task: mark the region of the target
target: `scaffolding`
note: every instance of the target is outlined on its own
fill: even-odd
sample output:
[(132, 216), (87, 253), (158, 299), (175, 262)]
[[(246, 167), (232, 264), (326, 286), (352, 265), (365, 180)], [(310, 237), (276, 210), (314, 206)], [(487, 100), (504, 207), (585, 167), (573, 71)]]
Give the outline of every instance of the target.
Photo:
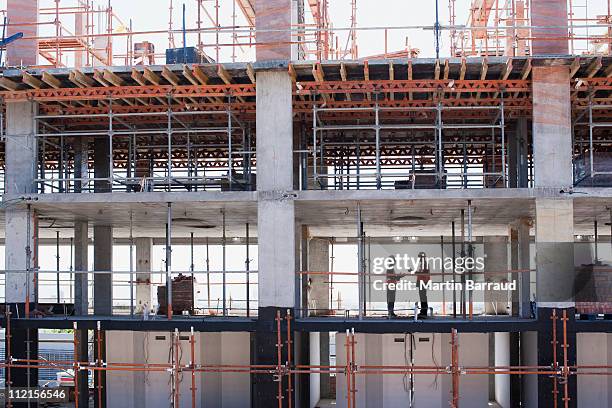
[[(77, 334), (80, 329), (75, 321), (73, 328), (73, 346), (75, 351), (73, 360), (50, 360), (37, 358), (14, 358), (11, 353), (11, 312), (6, 314), (6, 355), (1, 365), (7, 372), (7, 389), (11, 388), (11, 372), (16, 369), (32, 370), (41, 369), (58, 369), (88, 372), (95, 380), (94, 398), (98, 404), (102, 403), (102, 376), (108, 373), (125, 372), (166, 373), (169, 377), (170, 407), (179, 407), (182, 399), (189, 401), (192, 407), (196, 407), (196, 378), (207, 373), (230, 373), (269, 378), (276, 383), (278, 407), (292, 406), (295, 393), (294, 385), (303, 376), (311, 374), (332, 374), (343, 377), (346, 384), (345, 398), (347, 407), (357, 408), (357, 376), (414, 376), (425, 375), (450, 376), (452, 384), (448, 402), (450, 408), (459, 408), (460, 381), (467, 376), (493, 376), (498, 375), (521, 376), (531, 375), (549, 378), (552, 383), (552, 396), (556, 406), (559, 402), (566, 407), (577, 397), (569, 394), (569, 378), (581, 376), (612, 376), (612, 365), (586, 365), (572, 364), (568, 358), (569, 340), (568, 315), (566, 310), (560, 311), (553, 309), (551, 319), (551, 329), (552, 335), (551, 348), (552, 362), (548, 365), (469, 366), (460, 364), (460, 333), (455, 329), (451, 330), (450, 350), (451, 362), (448, 366), (432, 365), (415, 365), (412, 361), (402, 365), (381, 365), (357, 364), (357, 345), (355, 329), (346, 331), (343, 349), (345, 364), (327, 365), (316, 365), (304, 364), (291, 358), (294, 346), (293, 316), (288, 312), (283, 318), (278, 310), (275, 318), (276, 348), (276, 363), (265, 365), (260, 364), (240, 365), (231, 364), (215, 365), (197, 362), (195, 351), (196, 339), (193, 327), (188, 333), (189, 352), (181, 353), (182, 334), (176, 328), (171, 334), (171, 360), (167, 363), (137, 363), (106, 361), (101, 354), (104, 332), (99, 321), (94, 332), (93, 342), (96, 350), (92, 359), (78, 359), (76, 351), (80, 341)], [(186, 377), (190, 384), (189, 393), (184, 396), (178, 384)], [(74, 375), (75, 407), (78, 407), (79, 375)], [(10, 399), (7, 406), (13, 406)]]
[[(531, 55), (531, 45), (534, 38), (532, 30), (538, 28), (531, 24), (531, 0), (472, 0), (470, 6), (466, 25), (457, 26), (457, 7), (456, 0), (449, 0), (449, 32), (451, 56), (520, 56)], [(570, 55), (610, 55), (612, 42), (610, 23), (610, 0), (607, 1), (607, 7), (600, 15), (596, 7), (590, 6), (588, 1), (568, 0), (568, 25), (567, 38)]]
[[(90, 114), (44, 114), (36, 116), (39, 131), (36, 135), (39, 140), (40, 157), (39, 176), (35, 181), (40, 193), (92, 192), (102, 188), (114, 191), (146, 191), (250, 190), (255, 189), (251, 171), (254, 155), (251, 125), (241, 122), (229, 101), (224, 110), (211, 110), (199, 109), (174, 111), (169, 97), (165, 112), (114, 111), (116, 102), (108, 100), (106, 113)], [(108, 176), (104, 177), (96, 176), (86, 163), (90, 161), (89, 153), (101, 148), (107, 151)], [(125, 105), (118, 104), (119, 109)]]

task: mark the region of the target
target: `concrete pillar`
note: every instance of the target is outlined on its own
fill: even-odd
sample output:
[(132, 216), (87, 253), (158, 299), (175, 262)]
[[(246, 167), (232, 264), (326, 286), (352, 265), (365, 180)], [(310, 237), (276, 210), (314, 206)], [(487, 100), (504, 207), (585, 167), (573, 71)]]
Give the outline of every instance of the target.
[(259, 280), (259, 308), (272, 307), (293, 308), (295, 300), (295, 285), (294, 281), (295, 263), (295, 227), (293, 194), (292, 107), (292, 85), (288, 72), (284, 71), (266, 71), (257, 73), (257, 127), (258, 141), (257, 146), (258, 168), (258, 228)]
[(536, 0), (531, 2), (531, 24), (534, 28), (532, 30), (532, 55), (568, 55), (568, 13), (566, 0)]
[[(527, 219), (520, 219), (510, 227), (511, 251), (511, 270), (530, 270), (530, 228), (531, 222)], [(512, 274), (512, 280), (517, 281), (517, 290), (513, 292), (512, 301), (512, 314), (524, 318), (528, 318), (531, 316), (530, 295), (531, 272), (516, 272)]]
[(536, 242), (537, 300), (539, 308), (574, 308), (574, 281), (575, 277), (574, 258), (574, 244), (573, 200), (569, 199), (536, 199)]
[[(296, 299), (296, 231), (294, 210), (293, 175), (293, 129), (292, 106), (292, 83), (286, 69), (276, 71), (257, 71), (257, 105), (258, 209), (258, 289), (259, 313), (254, 345), (254, 360), (256, 364), (276, 364), (276, 335), (269, 327), (274, 327), (277, 311), (284, 317), (288, 310), (294, 310)], [(255, 407), (277, 406), (276, 394), (277, 384), (270, 376), (254, 376), (253, 403)], [(284, 347), (283, 353), (288, 352)]]
[(529, 146), (528, 137), (527, 118), (518, 118), (513, 127), (513, 131), (510, 135), (508, 146), (508, 179), (510, 188), (524, 188), (528, 187), (528, 150)]
[[(7, 305), (13, 317), (24, 316), (27, 302), (31, 311), (38, 295), (33, 272), (36, 267), (37, 253), (36, 241), (37, 233), (36, 213), (19, 202), (19, 195), (35, 192), (35, 184), (37, 157), (36, 129), (34, 116), (37, 112), (37, 104), (29, 101), (7, 103), (6, 108), (5, 180), (6, 180), (4, 201), (7, 205), (5, 211), (5, 266), (7, 271), (5, 287)], [(38, 330), (18, 329), (11, 329), (11, 349), (6, 353), (14, 358), (25, 359), (36, 359), (38, 354)], [(12, 369), (11, 374), (12, 385), (16, 387), (37, 386), (38, 369)], [(27, 404), (14, 404), (16, 408)]]
[(566, 188), (572, 186), (573, 182), (572, 149), (570, 83), (569, 70), (567, 66), (534, 66), (532, 74), (533, 88), (533, 144), (535, 183), (535, 187), (545, 187)]
[[(74, 307), (76, 316), (84, 316), (88, 314), (88, 274), (79, 272), (88, 270), (88, 249), (89, 245), (88, 230), (88, 221), (84, 220), (76, 220), (74, 227), (74, 266), (76, 273), (74, 275), (74, 283), (75, 287), (74, 296)], [(77, 329), (78, 346), (76, 351), (79, 361), (88, 361), (88, 329)], [(79, 406), (87, 406), (89, 398), (88, 383), (88, 376), (86, 370), (79, 372)]]
[(94, 274), (94, 314), (110, 316), (112, 313), (112, 274), (108, 273), (112, 268), (112, 252), (113, 246), (112, 244), (113, 234), (111, 226), (95, 225), (93, 229), (94, 237), (94, 271), (101, 271), (105, 273)]
[(529, 152), (528, 127), (527, 118), (519, 118), (517, 122), (516, 136), (517, 142), (517, 147), (516, 151), (517, 157), (517, 187), (522, 188), (527, 188), (529, 185), (528, 173), (529, 169), (529, 160), (528, 162)]
[[(88, 179), (88, 156), (89, 152), (88, 147), (89, 138), (85, 137), (81, 137), (74, 140), (74, 148), (75, 152), (74, 161), (74, 179)], [(80, 181), (75, 181), (75, 192), (82, 192), (88, 190), (89, 188), (87, 180)]]
[[(110, 178), (110, 145), (107, 137), (98, 137), (94, 139), (94, 176), (96, 179), (103, 178)], [(102, 193), (111, 192), (111, 183), (106, 180), (96, 180), (94, 183), (94, 191), (97, 193)]]
[(37, 113), (37, 103), (27, 101), (25, 102), (11, 102), (6, 104), (6, 145), (5, 195), (4, 200), (17, 200), (6, 206), (5, 215), (6, 240), (5, 247), (6, 270), (13, 271), (6, 274), (6, 303), (25, 303), (28, 290), (31, 303), (35, 300), (36, 290), (34, 276), (30, 272), (30, 283), (28, 287), (26, 269), (34, 269), (36, 250), (34, 244), (36, 217), (34, 210), (28, 211), (23, 204), (18, 203), (20, 195), (36, 192), (34, 180), (36, 176), (37, 156), (36, 123), (34, 117)]
[(151, 281), (150, 276), (152, 257), (153, 242), (152, 238), (135, 238), (136, 256), (136, 309), (137, 313), (144, 313), (145, 309), (151, 310), (152, 303), (151, 294)]
[[(86, 22), (84, 22), (84, 17), (82, 13), (78, 13), (74, 15), (75, 20), (74, 27), (74, 31), (76, 36), (81, 36), (85, 34), (85, 28)], [(81, 68), (84, 64), (84, 52), (81, 50), (77, 50), (74, 55), (75, 61), (74, 59), (74, 64), (75, 68)], [(129, 49), (128, 52), (129, 54)]]
[[(308, 303), (310, 315), (323, 315), (328, 314), (329, 310), (330, 293), (329, 292), (330, 287), (329, 283), (330, 279), (330, 275), (317, 274), (309, 275), (309, 282)], [(308, 259), (308, 271), (313, 272), (329, 272), (329, 240), (322, 238), (312, 238), (309, 240)]]
[[(499, 274), (499, 272), (508, 271), (508, 254), (507, 237), (503, 236), (484, 236), (485, 272), (485, 282), (500, 282), (508, 280), (508, 274)], [(484, 296), (485, 306), (485, 313), (489, 314), (500, 315), (508, 314), (508, 299), (509, 293), (490, 290), (485, 290)]]
[[(511, 366), (510, 357), (511, 344), (510, 339), (510, 333), (500, 332), (492, 333), (494, 341), (494, 346), (493, 350), (494, 356), (494, 365), (500, 367)], [(510, 408), (511, 391), (510, 382), (512, 377), (508, 374), (496, 374), (494, 377), (494, 400), (503, 408)]]
[(258, 30), (256, 34), (256, 57), (257, 61), (273, 60), (290, 60), (297, 59), (297, 46), (292, 44), (295, 40), (291, 32), (292, 25), (297, 23), (297, 0), (255, 0), (254, 5), (256, 17), (256, 29)]
[[(6, 38), (22, 31), (25, 38), (13, 42), (7, 46), (7, 66), (28, 66), (37, 65), (38, 53), (38, 40), (34, 38), (38, 37), (38, 26), (31, 24), (38, 21), (38, 15), (39, 7), (38, 0), (7, 0), (7, 16), (9, 23), (7, 29)], [(29, 25), (19, 25), (19, 23), (25, 23)]]
[[(538, 353), (538, 365), (549, 365), (553, 360), (552, 334), (553, 312), (560, 318), (564, 309), (568, 315), (567, 328), (568, 345), (567, 352), (569, 365), (575, 365), (576, 357), (576, 336), (574, 323), (575, 319), (574, 286), (575, 277), (574, 254), (573, 201), (569, 199), (536, 199), (536, 249), (538, 321), (547, 329), (539, 331), (537, 335)], [(540, 408), (551, 407), (555, 406), (552, 396), (552, 385), (551, 380), (538, 377), (538, 396)], [(569, 381), (569, 395), (576, 395), (576, 379), (573, 375)], [(557, 356), (558, 362), (562, 355), (561, 337), (558, 337)], [(556, 321), (557, 333), (561, 336), (563, 325), (560, 319)], [(557, 403), (561, 406), (563, 394), (559, 393)], [(568, 407), (576, 407), (575, 397), (570, 403)]]
[[(88, 270), (88, 249), (89, 245), (88, 228), (88, 221), (84, 220), (75, 221), (74, 232), (74, 255), (75, 271), (79, 272)], [(75, 281), (75, 315), (88, 315), (88, 277), (87, 273), (75, 273), (74, 277)]]

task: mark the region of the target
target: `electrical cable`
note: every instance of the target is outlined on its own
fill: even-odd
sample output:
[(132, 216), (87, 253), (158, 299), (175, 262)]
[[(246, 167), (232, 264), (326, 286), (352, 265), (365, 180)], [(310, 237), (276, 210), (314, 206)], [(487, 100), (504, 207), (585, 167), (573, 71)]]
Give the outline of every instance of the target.
[[(403, 384), (405, 392), (409, 395), (409, 408), (411, 408), (414, 406), (415, 396), (415, 379), (413, 370), (414, 368), (414, 356), (416, 349), (416, 345), (413, 333), (404, 333), (404, 357), (405, 365), (411, 367), (410, 374), (405, 373), (403, 377)], [(407, 344), (409, 340), (410, 345), (409, 350)]]
[(436, 374), (434, 375), (434, 379), (430, 387), (437, 391), (438, 387), (438, 377), (439, 365), (435, 357), (435, 333), (432, 333), (431, 352), (432, 361), (436, 369)]

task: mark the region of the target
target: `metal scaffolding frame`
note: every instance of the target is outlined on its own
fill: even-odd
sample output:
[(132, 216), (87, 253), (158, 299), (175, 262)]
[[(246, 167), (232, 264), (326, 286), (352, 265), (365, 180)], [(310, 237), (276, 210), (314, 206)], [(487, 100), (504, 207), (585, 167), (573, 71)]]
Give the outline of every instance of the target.
[[(498, 105), (465, 107), (446, 106), (439, 102), (433, 107), (382, 107), (376, 102), (373, 107), (338, 108), (313, 106), (311, 151), (312, 155), (313, 179), (318, 188), (344, 189), (381, 188), (398, 188), (396, 181), (407, 180), (408, 184), (402, 188), (414, 189), (418, 181), (417, 177), (434, 177), (435, 181), (430, 188), (452, 188), (452, 178), (459, 178), (454, 187), (489, 187), (488, 178), (498, 178), (492, 182), (495, 187), (507, 187), (507, 143), (503, 92)], [(470, 164), (467, 156), (468, 142), (462, 142), (463, 156), (460, 170), (450, 173), (446, 170), (449, 164), (445, 157), (445, 145), (458, 145), (456, 140), (444, 140), (444, 130), (461, 132), (491, 130), (491, 139), (476, 143), (484, 147), (484, 159), (490, 158), (492, 169), (488, 171), (483, 169), (482, 173), (469, 172)], [(391, 163), (401, 161), (401, 157), (387, 158), (386, 165), (383, 172), (382, 148), (385, 134), (403, 133), (400, 140), (395, 140), (385, 143), (396, 148), (402, 148), (411, 150), (411, 156), (406, 160), (405, 170), (395, 173)], [(464, 110), (488, 112), (492, 118), (485, 118), (478, 124), (464, 121), (443, 121), (443, 112)], [(323, 116), (327, 113), (356, 113), (365, 113), (365, 118), (356, 119), (353, 124), (327, 122)], [(392, 119), (385, 124), (382, 114), (396, 112), (433, 117), (417, 124), (409, 115), (404, 119)], [(341, 151), (347, 146), (359, 155), (348, 158), (333, 156), (334, 152)], [(413, 132), (431, 133), (431, 137), (415, 138)], [(356, 163), (353, 169), (343, 163), (347, 159)], [(471, 179), (482, 177), (482, 182), (474, 186)], [(368, 171), (367, 161), (374, 162), (373, 170)], [(416, 149), (429, 151), (426, 155), (416, 153)], [(335, 138), (324, 138), (330, 132), (335, 132)], [(373, 157), (368, 157), (365, 146), (370, 146), (369, 152)], [(335, 166), (332, 173), (326, 169), (331, 165)], [(368, 140), (368, 134), (374, 134), (374, 140)], [(434, 168), (423, 170), (426, 163)], [(358, 140), (346, 142), (353, 137)], [(393, 154), (392, 147), (388, 153)]]
[[(278, 310), (275, 318), (274, 331), (276, 335), (276, 362), (272, 364), (223, 365), (207, 364), (203, 361), (197, 362), (195, 351), (196, 339), (193, 327), (188, 332), (189, 353), (180, 353), (181, 332), (176, 328), (171, 334), (171, 360), (167, 363), (154, 363), (119, 362), (105, 360), (100, 353), (104, 332), (99, 321), (94, 332), (93, 343), (97, 345), (98, 354), (92, 359), (82, 360), (74, 353), (73, 359), (51, 361), (38, 358), (13, 358), (11, 344), (12, 316), (9, 311), (6, 315), (6, 354), (0, 366), (7, 371), (7, 388), (11, 388), (11, 370), (19, 369), (31, 370), (44, 368), (86, 371), (99, 379), (104, 373), (127, 372), (166, 373), (169, 377), (170, 407), (178, 408), (182, 398), (186, 398), (192, 407), (196, 408), (196, 377), (205, 374), (231, 373), (251, 376), (270, 376), (277, 384), (278, 408), (291, 407), (297, 394), (292, 386), (303, 376), (314, 374), (332, 374), (344, 377), (346, 384), (345, 398), (349, 408), (357, 408), (357, 376), (399, 376), (438, 375), (451, 377), (449, 408), (459, 408), (460, 380), (469, 376), (491, 376), (500, 375), (521, 376), (530, 375), (549, 378), (553, 385), (551, 398), (566, 408), (576, 396), (570, 394), (568, 384), (570, 378), (576, 376), (612, 376), (612, 365), (571, 365), (568, 353), (569, 346), (568, 311), (553, 309), (551, 319), (551, 348), (552, 360), (550, 365), (505, 365), (473, 366), (461, 364), (460, 334), (454, 327), (450, 333), (450, 352), (451, 360), (449, 366), (431, 365), (416, 365), (411, 362), (395, 365), (358, 364), (356, 334), (354, 329), (345, 331), (344, 356), (345, 364), (319, 365), (304, 364), (291, 357), (294, 346), (293, 317), (289, 311), (283, 318)], [(186, 373), (191, 385), (186, 396), (180, 390), (181, 375)], [(78, 323), (73, 323), (73, 347), (76, 352), (79, 342), (77, 333), (80, 329)], [(99, 405), (102, 401), (102, 387), (98, 387), (94, 397)], [(78, 408), (78, 379), (75, 375), (75, 389), (76, 397), (75, 408)], [(288, 358), (283, 358), (285, 352)], [(10, 399), (8, 405), (12, 406)]]
[[(254, 153), (252, 146), (250, 126), (238, 118), (229, 102), (225, 110), (211, 111), (207, 110), (173, 111), (169, 104), (166, 112), (113, 112), (113, 100), (108, 100), (108, 113), (90, 114), (62, 114), (36, 115), (40, 153), (39, 176), (35, 181), (39, 192), (93, 192), (98, 181), (109, 182), (113, 191), (162, 191), (210, 189), (252, 189), (250, 176)], [(89, 174), (79, 178), (74, 176), (75, 165), (74, 144), (84, 138), (90, 142), (97, 138), (107, 138), (109, 151), (109, 177), (97, 178)], [(215, 150), (215, 160), (208, 160), (203, 152)], [(94, 122), (107, 121), (107, 129), (103, 130)], [(92, 166), (88, 166), (91, 174)]]
[(607, 134), (608, 129), (612, 128), (612, 122), (609, 121), (607, 113), (610, 109), (610, 104), (594, 101), (595, 90), (591, 90), (584, 106), (575, 107), (576, 114), (572, 121), (572, 129), (574, 157), (574, 183), (578, 184), (584, 181), (591, 184), (606, 183), (610, 182), (608, 176), (612, 176), (612, 157), (607, 153), (612, 143)]

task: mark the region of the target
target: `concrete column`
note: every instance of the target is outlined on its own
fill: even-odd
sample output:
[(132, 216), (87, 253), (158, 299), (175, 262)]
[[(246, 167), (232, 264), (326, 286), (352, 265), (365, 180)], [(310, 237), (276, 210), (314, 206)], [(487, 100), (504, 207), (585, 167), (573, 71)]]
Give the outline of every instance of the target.
[(532, 74), (533, 88), (533, 143), (535, 182), (535, 187), (545, 187), (566, 188), (572, 186), (573, 182), (571, 118), (570, 82), (568, 66), (534, 66)]
[[(74, 247), (75, 271), (79, 272), (88, 270), (88, 249), (89, 245), (88, 230), (88, 221), (84, 220), (79, 220), (75, 222), (74, 231)], [(87, 273), (75, 273), (75, 315), (88, 315), (88, 277)]]
[[(107, 137), (97, 137), (94, 141), (94, 176), (96, 179), (101, 178), (110, 178), (110, 149), (109, 142)], [(104, 180), (96, 180), (94, 183), (94, 192), (101, 193), (111, 192), (111, 182)]]
[(13, 272), (8, 272), (6, 276), (6, 303), (25, 303), (28, 290), (30, 301), (34, 303), (36, 292), (34, 276), (30, 272), (30, 283), (28, 287), (26, 269), (32, 270), (35, 266), (36, 249), (34, 243), (36, 220), (35, 212), (27, 210), (23, 204), (18, 204), (19, 196), (24, 194), (35, 193), (35, 184), (37, 161), (37, 146), (35, 121), (34, 117), (37, 113), (37, 104), (33, 102), (7, 102), (6, 111), (6, 144), (5, 196), (3, 201), (12, 200), (16, 201), (7, 204), (5, 212), (5, 261), (6, 269)]
[[(31, 23), (38, 22), (38, 15), (39, 7), (38, 0), (7, 0), (7, 17), (10, 24), (7, 28), (6, 36), (9, 37), (19, 32), (23, 32), (25, 38), (14, 42), (7, 46), (7, 66), (28, 66), (37, 65), (38, 53), (38, 40), (34, 39), (38, 36), (38, 26)], [(28, 25), (19, 25), (19, 23), (25, 23)]]
[[(87, 273), (77, 273), (88, 270), (88, 249), (89, 245), (88, 230), (88, 221), (84, 220), (76, 220), (74, 227), (74, 265), (75, 270), (74, 279), (75, 290), (74, 295), (75, 316), (83, 316), (88, 314), (88, 277)], [(77, 354), (79, 361), (88, 361), (88, 329), (77, 329), (77, 336), (78, 341)], [(81, 371), (79, 374), (79, 406), (87, 406), (89, 398), (87, 371)]]
[(272, 307), (293, 308), (295, 300), (295, 227), (293, 193), (292, 108), (292, 85), (288, 72), (284, 71), (265, 71), (257, 73), (257, 127), (258, 141), (257, 146), (258, 168), (258, 237), (259, 269), (259, 307)]
[[(74, 140), (74, 147), (75, 153), (74, 160), (75, 164), (74, 169), (74, 175), (75, 179), (87, 179), (88, 177), (88, 153), (89, 155), (88, 144), (89, 138), (85, 137), (81, 137)], [(85, 180), (83, 181), (75, 181), (75, 192), (83, 192), (83, 190), (88, 190), (88, 182)]]
[[(13, 317), (25, 315), (25, 305), (29, 302), (31, 311), (38, 296), (33, 272), (36, 267), (37, 253), (36, 241), (37, 231), (36, 213), (19, 202), (19, 195), (35, 192), (35, 184), (37, 157), (36, 129), (34, 116), (37, 112), (37, 104), (29, 101), (7, 103), (6, 108), (5, 181), (6, 180), (4, 201), (6, 205), (5, 214), (5, 266), (8, 271), (5, 278), (6, 303)], [(38, 354), (38, 330), (18, 329), (11, 329), (11, 348), (6, 354), (19, 359), (36, 359)], [(12, 369), (11, 379), (13, 387), (37, 386), (38, 369)], [(16, 408), (27, 404), (14, 404)]]
[(531, 25), (536, 28), (532, 28), (532, 55), (568, 55), (568, 18), (567, 1), (563, 0), (536, 0), (531, 2)]
[(297, 59), (297, 46), (291, 43), (297, 38), (292, 36), (291, 30), (292, 24), (297, 24), (297, 15), (298, 9), (297, 4), (298, 0), (255, 0), (254, 5), (256, 17), (256, 29), (257, 27), (256, 40), (257, 44), (256, 51), (256, 57), (257, 61), (273, 60), (290, 60)]
[[(508, 254), (507, 237), (503, 236), (484, 236), (485, 272), (485, 282), (501, 282), (508, 279), (508, 275), (497, 274), (500, 272), (508, 270)], [(504, 315), (508, 313), (508, 293), (499, 291), (485, 290), (484, 296), (485, 306), (485, 313), (490, 314)], [(495, 274), (490, 273), (495, 272)]]
[[(511, 345), (510, 338), (510, 333), (496, 332), (491, 334), (494, 340), (493, 344), (494, 364), (496, 366), (502, 367), (511, 365), (510, 356)], [(494, 377), (493, 387), (494, 385), (494, 400), (503, 408), (510, 408), (511, 392), (511, 376), (508, 374), (495, 374)]]
[[(257, 71), (257, 133), (258, 181), (257, 185), (258, 197), (258, 257), (259, 303), (258, 326), (254, 335), (255, 343), (254, 361), (258, 364), (276, 364), (276, 335), (269, 327), (274, 327), (277, 311), (284, 317), (288, 310), (294, 309), (296, 298), (296, 231), (294, 210), (293, 175), (293, 129), (292, 106), (292, 83), (286, 69), (276, 71)], [(254, 376), (253, 407), (277, 406), (276, 393), (277, 384), (268, 376)], [(282, 353), (288, 352), (284, 347)]]
[[(574, 286), (575, 277), (574, 256), (573, 201), (569, 199), (536, 199), (536, 251), (538, 319), (544, 330), (539, 330), (537, 335), (538, 353), (538, 365), (549, 365), (553, 360), (552, 336), (553, 312), (560, 318), (564, 309), (568, 316), (567, 329), (568, 347), (567, 352), (569, 365), (575, 365), (576, 357), (576, 336), (574, 323), (575, 319)], [(538, 396), (540, 408), (553, 407), (552, 384), (550, 380), (538, 377)], [(576, 395), (576, 379), (574, 375), (569, 381), (569, 395)], [(557, 333), (561, 333), (563, 325), (561, 320), (557, 320)], [(558, 362), (563, 352), (558, 342), (557, 353)], [(557, 404), (562, 405), (562, 392), (558, 396)], [(570, 402), (569, 407), (576, 407), (575, 398)]]
[(569, 308), (574, 307), (574, 295), (573, 291), (575, 275), (574, 260), (574, 244), (573, 201), (569, 199), (536, 199), (536, 257), (537, 279), (537, 295), (538, 307), (551, 308)]
[[(82, 13), (78, 13), (74, 15), (75, 20), (74, 27), (74, 31), (76, 36), (81, 36), (85, 34), (85, 23), (83, 17), (84, 17)], [(77, 50), (74, 55), (75, 57), (74, 64), (75, 68), (81, 68), (84, 64), (84, 52), (81, 50)], [(129, 54), (129, 49), (128, 52)]]
[[(526, 270), (530, 269), (530, 221), (527, 219), (520, 219), (510, 228), (511, 248), (511, 270)], [(531, 272), (518, 272), (512, 274), (512, 280), (517, 281), (517, 289), (513, 294), (512, 314), (523, 318), (527, 318), (531, 317), (530, 296)]]
[(94, 274), (94, 314), (110, 316), (112, 313), (112, 274), (107, 273), (112, 269), (112, 251), (113, 247), (112, 242), (113, 237), (112, 226), (95, 225), (93, 229), (94, 237), (94, 271), (104, 271), (106, 273)]
[[(145, 309), (151, 310), (152, 303), (151, 294), (151, 283), (150, 276), (152, 256), (153, 242), (152, 238), (135, 238), (136, 256), (136, 309), (137, 313), (144, 313)], [(145, 273), (138, 273), (140, 272), (147, 272)]]
[(516, 151), (517, 155), (517, 187), (522, 188), (527, 188), (529, 183), (528, 176), (529, 164), (528, 159), (529, 151), (528, 128), (527, 118), (519, 118), (517, 122), (516, 136), (517, 142), (517, 147)]
[[(314, 274), (309, 276), (308, 306), (310, 311), (310, 315), (328, 314), (330, 297), (329, 290), (329, 284), (330, 276), (328, 275)], [(329, 272), (329, 240), (322, 238), (312, 238), (309, 240), (308, 259), (308, 271), (315, 272)]]

